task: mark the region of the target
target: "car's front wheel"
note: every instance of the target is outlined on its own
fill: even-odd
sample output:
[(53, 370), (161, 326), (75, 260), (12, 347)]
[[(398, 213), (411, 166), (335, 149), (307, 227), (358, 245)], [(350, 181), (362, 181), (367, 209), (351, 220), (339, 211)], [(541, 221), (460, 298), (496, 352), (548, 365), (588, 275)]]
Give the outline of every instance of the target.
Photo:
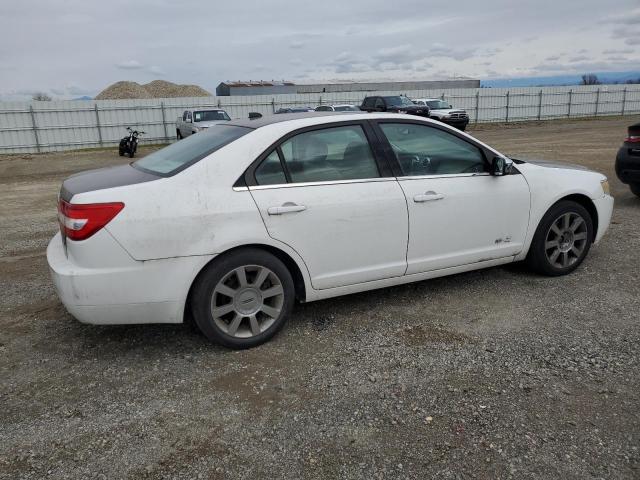
[(564, 275), (573, 271), (582, 263), (590, 248), (593, 237), (593, 221), (588, 211), (581, 205), (573, 201), (564, 200), (557, 203), (545, 214), (536, 231), (527, 258), (527, 262), (532, 269), (543, 274), (553, 276)]
[(234, 251), (214, 260), (198, 277), (191, 296), (191, 309), (197, 326), (209, 339), (230, 348), (239, 349), (254, 347), (269, 340), (282, 328), (294, 305), (295, 293), (293, 279), (288, 269), (278, 258), (263, 250), (250, 248)]
[(630, 188), (632, 193), (633, 193), (637, 196), (640, 197), (640, 183), (636, 183), (634, 184), (630, 184)]

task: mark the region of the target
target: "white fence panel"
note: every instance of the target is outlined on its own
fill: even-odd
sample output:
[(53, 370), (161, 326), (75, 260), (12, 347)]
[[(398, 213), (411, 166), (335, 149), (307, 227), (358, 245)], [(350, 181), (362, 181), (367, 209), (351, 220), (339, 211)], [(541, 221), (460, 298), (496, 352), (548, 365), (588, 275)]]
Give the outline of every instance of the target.
[(175, 122), (187, 107), (219, 107), (225, 109), (232, 118), (247, 118), (250, 111), (270, 115), (282, 107), (306, 106), (313, 107), (322, 104), (349, 103), (359, 105), (364, 97), (371, 94), (382, 95), (406, 95), (411, 98), (440, 98), (468, 112), (471, 122), (508, 122), (605, 115), (620, 115), (640, 113), (640, 85), (599, 85), (589, 86), (466, 89), (322, 93), (217, 97), (200, 97), (130, 100), (27, 102), (0, 102), (0, 153), (41, 152), (92, 147), (113, 146), (125, 135), (127, 126), (146, 132), (141, 141), (148, 143), (164, 143), (176, 139)]

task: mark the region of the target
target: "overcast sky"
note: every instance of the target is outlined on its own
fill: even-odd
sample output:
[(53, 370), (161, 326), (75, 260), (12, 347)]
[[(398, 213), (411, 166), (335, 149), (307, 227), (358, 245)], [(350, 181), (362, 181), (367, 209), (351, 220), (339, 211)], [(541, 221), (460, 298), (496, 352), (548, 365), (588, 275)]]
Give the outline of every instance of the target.
[(145, 82), (155, 79), (197, 84), (212, 92), (221, 80), (285, 79), (300, 82), (346, 79), (438, 79), (464, 75), (483, 79), (607, 71), (640, 70), (640, 0), (445, 0), (328, 0), (308, 2), (301, 0), (165, 0), (1, 0), (0, 5), (0, 97), (21, 99), (35, 91), (45, 91), (56, 97), (92, 96), (118, 79)]

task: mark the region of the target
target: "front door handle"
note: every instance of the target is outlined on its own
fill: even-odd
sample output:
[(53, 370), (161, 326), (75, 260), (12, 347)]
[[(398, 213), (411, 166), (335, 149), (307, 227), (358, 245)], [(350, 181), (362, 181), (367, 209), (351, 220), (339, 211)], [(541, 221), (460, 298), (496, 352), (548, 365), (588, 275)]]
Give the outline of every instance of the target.
[(419, 203), (421, 203), (431, 201), (440, 200), (444, 198), (444, 195), (442, 194), (437, 193), (433, 191), (428, 191), (423, 194), (419, 194), (414, 196), (414, 202)]
[(286, 202), (281, 206), (273, 207), (269, 207), (266, 212), (270, 215), (282, 215), (280, 214), (299, 212), (306, 210), (306, 206), (302, 205), (298, 205), (292, 202)]

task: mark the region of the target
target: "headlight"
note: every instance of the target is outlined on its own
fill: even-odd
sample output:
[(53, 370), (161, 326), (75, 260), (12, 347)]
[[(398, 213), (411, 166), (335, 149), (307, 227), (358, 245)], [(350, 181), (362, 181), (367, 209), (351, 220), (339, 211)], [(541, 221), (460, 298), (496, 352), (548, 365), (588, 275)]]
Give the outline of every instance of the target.
[(610, 195), (610, 188), (609, 184), (608, 179), (603, 179), (605, 180), (601, 180), (601, 183), (602, 189), (605, 195)]

